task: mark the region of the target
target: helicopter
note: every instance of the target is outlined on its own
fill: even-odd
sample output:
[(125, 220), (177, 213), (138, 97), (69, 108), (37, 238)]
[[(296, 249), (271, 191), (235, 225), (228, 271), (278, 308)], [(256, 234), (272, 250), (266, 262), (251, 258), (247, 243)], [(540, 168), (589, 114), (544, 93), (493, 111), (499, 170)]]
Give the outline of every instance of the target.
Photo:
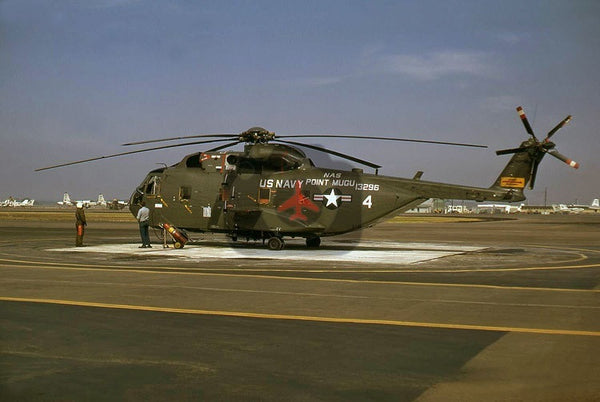
[[(431, 198), (485, 201), (516, 202), (526, 200), (523, 191), (527, 184), (533, 189), (539, 165), (546, 153), (578, 169), (579, 164), (559, 153), (550, 138), (571, 119), (570, 114), (552, 129), (542, 141), (536, 137), (522, 108), (516, 109), (529, 136), (519, 147), (497, 151), (497, 155), (514, 154), (489, 189), (421, 180), (422, 171), (411, 179), (379, 175), (380, 165), (319, 146), (296, 142), (289, 138), (333, 138), (412, 142), (486, 148), (482, 145), (400, 138), (340, 135), (278, 135), (261, 127), (253, 127), (238, 134), (203, 134), (126, 143), (121, 145), (128, 146), (202, 138), (210, 139), (165, 145), (108, 155), (36, 169), (38, 171), (113, 157), (168, 148), (226, 142), (211, 149), (186, 155), (180, 162), (150, 171), (130, 197), (129, 207), (135, 217), (143, 201), (150, 211), (150, 226), (169, 230), (177, 248), (183, 247), (189, 237), (187, 232), (209, 232), (225, 234), (235, 241), (241, 238), (263, 241), (271, 251), (284, 249), (286, 237), (302, 237), (309, 248), (319, 247), (322, 237), (338, 235), (372, 226), (385, 219), (410, 209)], [(344, 170), (318, 167), (298, 146), (330, 154), (375, 169), (375, 174), (365, 173), (361, 167)], [(241, 143), (245, 145), (243, 151), (224, 151), (228, 148)]]

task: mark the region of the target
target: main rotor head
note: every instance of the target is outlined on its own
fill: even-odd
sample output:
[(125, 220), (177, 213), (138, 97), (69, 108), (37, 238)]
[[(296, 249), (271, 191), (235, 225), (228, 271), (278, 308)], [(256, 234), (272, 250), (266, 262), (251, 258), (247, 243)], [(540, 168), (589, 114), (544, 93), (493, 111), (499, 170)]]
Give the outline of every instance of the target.
[(250, 144), (262, 143), (266, 143), (275, 139), (275, 132), (270, 132), (264, 128), (260, 127), (253, 127), (239, 134), (239, 142), (252, 143)]

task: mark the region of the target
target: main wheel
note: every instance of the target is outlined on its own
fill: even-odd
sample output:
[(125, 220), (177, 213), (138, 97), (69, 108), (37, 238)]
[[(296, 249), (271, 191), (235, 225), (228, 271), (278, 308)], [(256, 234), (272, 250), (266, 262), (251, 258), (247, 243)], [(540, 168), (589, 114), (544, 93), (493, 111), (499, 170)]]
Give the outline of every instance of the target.
[(284, 242), (282, 238), (275, 236), (272, 237), (268, 239), (267, 245), (270, 250), (279, 250), (283, 249), (285, 243)]
[(317, 237), (312, 237), (306, 238), (306, 246), (310, 248), (317, 248), (320, 246), (321, 242), (321, 241), (320, 237), (316, 236)]

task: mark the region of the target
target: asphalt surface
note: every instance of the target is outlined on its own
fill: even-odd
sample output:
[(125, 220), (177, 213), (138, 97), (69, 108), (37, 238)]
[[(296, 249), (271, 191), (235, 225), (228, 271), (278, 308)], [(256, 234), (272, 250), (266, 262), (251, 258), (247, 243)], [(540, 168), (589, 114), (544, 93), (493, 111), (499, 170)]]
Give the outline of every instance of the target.
[[(365, 231), (323, 241), (322, 249), (309, 251), (293, 241), (273, 259), (256, 254), (261, 244), (234, 244), (241, 258), (197, 257), (198, 249), (222, 249), (224, 257), (231, 246), (219, 236), (202, 236), (182, 250), (169, 249), (164, 255), (157, 240), (152, 251), (131, 246), (139, 241), (135, 223), (89, 223), (85, 239), (90, 251), (75, 250), (72, 222), (0, 221), (0, 400), (340, 400), (448, 401), (483, 400), (600, 401), (600, 214), (552, 216), (521, 216), (516, 219), (447, 223), (385, 223)], [(457, 250), (465, 246), (474, 250), (404, 264), (398, 256), (385, 263), (380, 259), (325, 261), (319, 254), (391, 252), (390, 242), (405, 246), (407, 253), (442, 247)], [(311, 253), (314, 258), (285, 258), (287, 253)], [(117, 253), (101, 249), (107, 245), (122, 249)]]

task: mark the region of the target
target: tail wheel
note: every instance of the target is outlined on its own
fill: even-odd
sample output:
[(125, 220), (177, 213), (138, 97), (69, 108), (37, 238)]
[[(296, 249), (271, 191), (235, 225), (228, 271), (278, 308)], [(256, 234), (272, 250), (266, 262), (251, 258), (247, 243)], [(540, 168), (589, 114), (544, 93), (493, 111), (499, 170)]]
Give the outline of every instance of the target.
[(268, 239), (267, 245), (270, 250), (274, 250), (275, 251), (283, 249), (285, 244), (282, 238), (275, 236), (272, 237)]

